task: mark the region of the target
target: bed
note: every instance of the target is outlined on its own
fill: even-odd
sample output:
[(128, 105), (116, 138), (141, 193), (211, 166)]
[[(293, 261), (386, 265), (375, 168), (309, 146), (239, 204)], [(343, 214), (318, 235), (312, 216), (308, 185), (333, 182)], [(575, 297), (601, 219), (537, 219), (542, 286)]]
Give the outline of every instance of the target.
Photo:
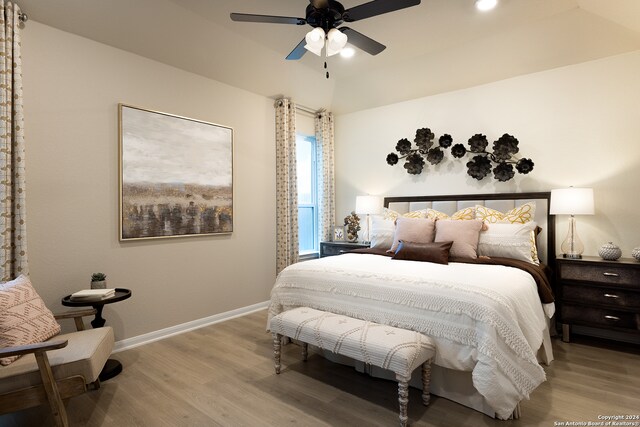
[[(299, 306), (305, 306), (424, 333), (433, 338), (436, 344), (436, 359), (432, 375), (431, 392), (477, 410), (493, 417), (504, 419), (519, 415), (519, 401), (527, 398), (546, 377), (540, 361), (547, 364), (554, 360), (551, 348), (549, 327), (554, 307), (548, 298), (542, 304), (538, 284), (531, 273), (505, 265), (451, 262), (447, 265), (413, 261), (400, 261), (374, 253), (350, 253), (342, 255), (294, 264), (281, 272), (272, 291), (269, 317)], [(422, 197), (385, 197), (385, 207), (401, 213), (431, 208), (450, 215), (463, 208), (481, 205), (504, 212), (534, 200), (536, 205), (535, 220), (541, 230), (538, 239), (538, 255), (542, 263), (552, 266), (555, 255), (555, 225), (548, 212), (550, 193), (511, 193)], [(376, 376), (387, 377), (388, 373), (352, 363), (358, 368)]]

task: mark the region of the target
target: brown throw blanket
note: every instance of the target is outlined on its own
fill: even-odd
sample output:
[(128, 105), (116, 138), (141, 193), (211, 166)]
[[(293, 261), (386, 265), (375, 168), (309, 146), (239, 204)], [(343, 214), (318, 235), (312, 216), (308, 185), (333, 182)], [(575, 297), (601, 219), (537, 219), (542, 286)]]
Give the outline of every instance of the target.
[[(451, 262), (458, 262), (476, 264), (502, 265), (517, 268), (528, 272), (536, 282), (539, 296), (542, 303), (551, 303), (555, 300), (551, 284), (552, 274), (550, 267), (544, 264), (537, 265), (524, 261), (508, 258), (490, 257), (480, 257), (474, 260), (466, 259), (450, 259)], [(349, 253), (363, 253), (380, 255), (392, 257), (393, 253), (387, 253), (385, 249), (375, 248), (364, 248), (351, 251)]]

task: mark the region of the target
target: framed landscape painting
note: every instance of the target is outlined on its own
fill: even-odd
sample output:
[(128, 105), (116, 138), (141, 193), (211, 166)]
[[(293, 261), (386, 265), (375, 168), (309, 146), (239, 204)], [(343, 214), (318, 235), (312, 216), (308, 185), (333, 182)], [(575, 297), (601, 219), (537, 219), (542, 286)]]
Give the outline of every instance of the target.
[(119, 103), (120, 203), (120, 240), (212, 235), (233, 232), (233, 128), (206, 122), (148, 110)]

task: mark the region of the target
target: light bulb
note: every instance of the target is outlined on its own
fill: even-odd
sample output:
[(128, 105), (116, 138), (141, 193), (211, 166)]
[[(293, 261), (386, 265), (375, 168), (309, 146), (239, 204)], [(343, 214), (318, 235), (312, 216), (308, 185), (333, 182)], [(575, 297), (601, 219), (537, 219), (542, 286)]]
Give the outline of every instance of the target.
[(498, 0), (476, 0), (475, 4), (477, 9), (481, 11), (487, 11), (492, 9), (496, 7)]
[(355, 53), (355, 49), (354, 49), (351, 47), (344, 47), (340, 52), (341, 57), (345, 58), (349, 58), (353, 57)]

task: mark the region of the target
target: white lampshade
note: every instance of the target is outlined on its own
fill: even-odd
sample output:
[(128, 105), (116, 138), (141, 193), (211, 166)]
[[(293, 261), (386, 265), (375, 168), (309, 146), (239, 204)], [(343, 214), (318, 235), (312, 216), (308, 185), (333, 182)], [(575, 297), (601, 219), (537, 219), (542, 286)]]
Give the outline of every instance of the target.
[(594, 215), (594, 203), (593, 188), (579, 188), (569, 187), (571, 188), (555, 189), (551, 191), (550, 214), (586, 215)]
[(326, 50), (327, 56), (332, 56), (340, 52), (345, 46), (347, 42), (347, 35), (336, 29), (332, 28), (327, 35), (327, 39)]
[(322, 28), (317, 27), (307, 33), (305, 37), (306, 44), (305, 44), (304, 48), (317, 55), (320, 56), (325, 43), (325, 34)]
[(369, 195), (365, 196), (356, 196), (356, 205), (355, 212), (358, 214), (378, 214), (382, 212), (383, 204), (382, 198), (377, 196), (372, 196)]

